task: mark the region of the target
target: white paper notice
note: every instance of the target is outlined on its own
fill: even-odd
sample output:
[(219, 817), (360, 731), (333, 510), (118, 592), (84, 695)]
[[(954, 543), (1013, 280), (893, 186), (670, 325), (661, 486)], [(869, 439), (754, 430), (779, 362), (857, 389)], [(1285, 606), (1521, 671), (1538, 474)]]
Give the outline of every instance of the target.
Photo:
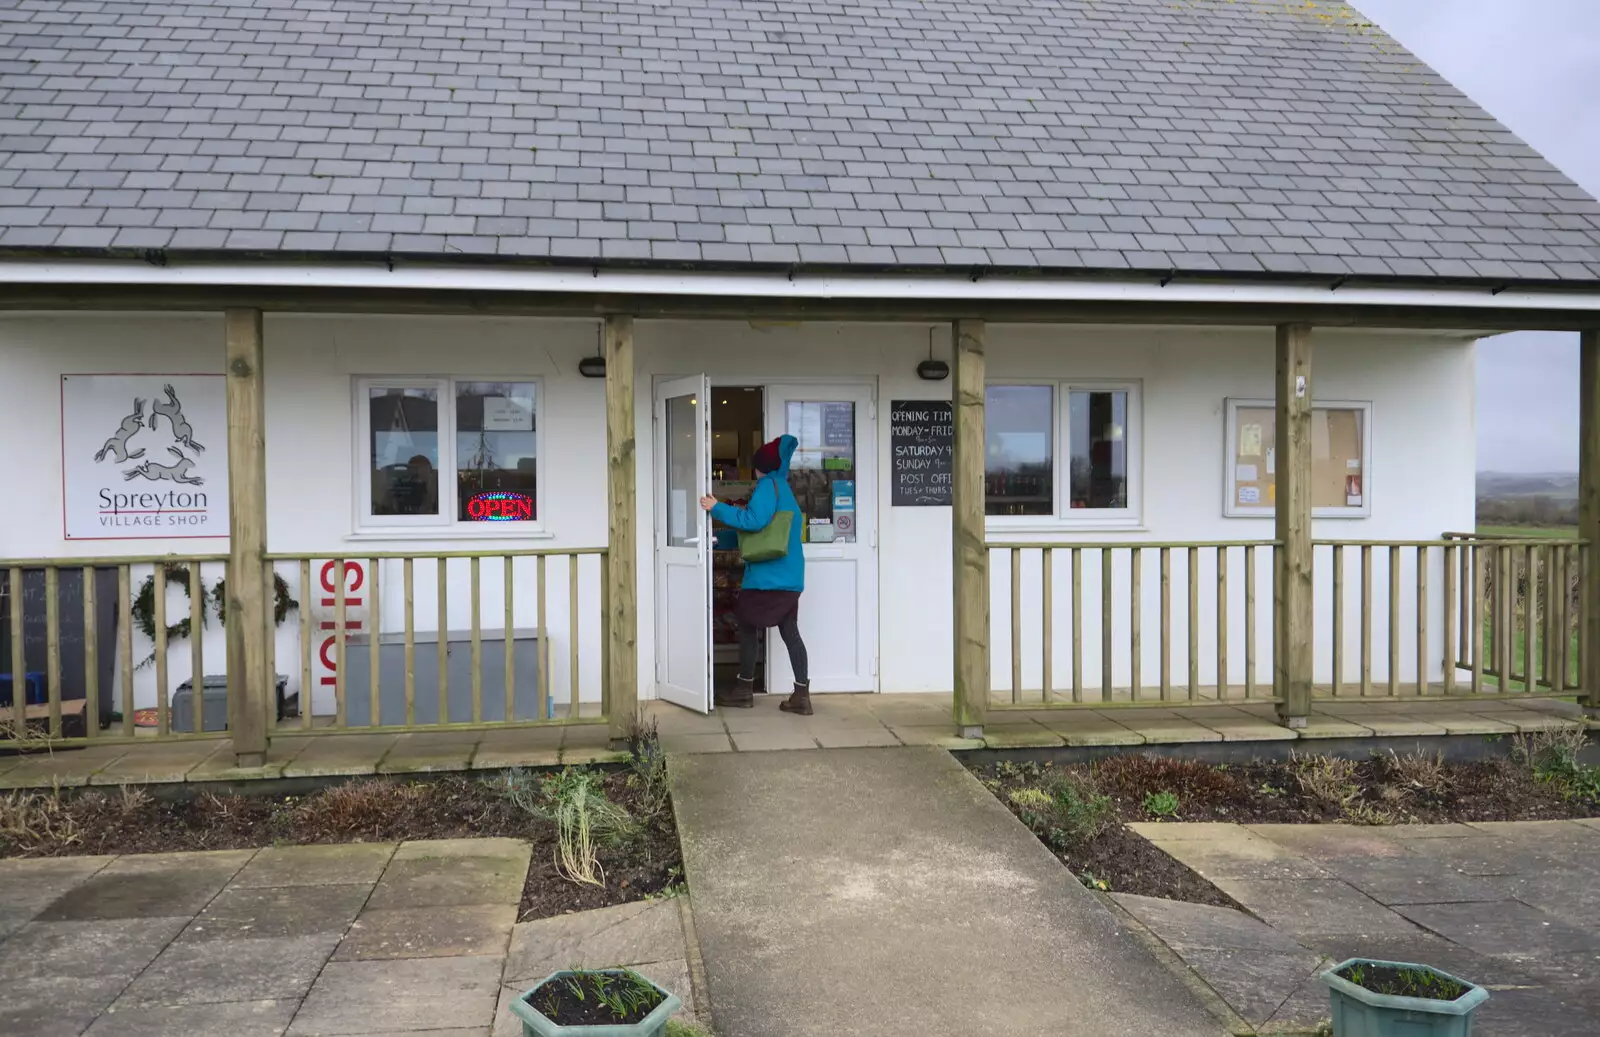
[(1242, 505), (1256, 505), (1260, 503), (1260, 490), (1256, 487), (1238, 487), (1238, 502)]
[(669, 540), (680, 541), (688, 537), (689, 524), (688, 492), (683, 489), (671, 489), (670, 493), (669, 522)]
[(1266, 473), (1270, 476), (1275, 474), (1275, 448), (1269, 447), (1266, 451)]
[(483, 431), (533, 431), (533, 416), (532, 409), (521, 402), (512, 398), (490, 396), (483, 398)]
[(1240, 432), (1239, 455), (1249, 457), (1260, 455), (1262, 443), (1262, 426), (1256, 422), (1242, 425)]
[(1354, 507), (1362, 506), (1363, 500), (1362, 495), (1347, 495), (1347, 506)]
[(1346, 462), (1347, 469), (1358, 470), (1363, 466), (1360, 458), (1349, 458)]
[(1252, 464), (1237, 464), (1235, 478), (1239, 482), (1255, 482), (1258, 478), (1258, 470), (1256, 465)]

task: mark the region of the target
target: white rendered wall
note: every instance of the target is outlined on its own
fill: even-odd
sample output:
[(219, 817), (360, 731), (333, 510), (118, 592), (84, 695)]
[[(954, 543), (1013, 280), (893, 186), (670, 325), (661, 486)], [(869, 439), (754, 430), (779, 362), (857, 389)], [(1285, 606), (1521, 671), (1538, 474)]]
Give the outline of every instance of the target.
[[(598, 346), (594, 322), (488, 318), (268, 316), (266, 322), (268, 534), (270, 550), (321, 554), (484, 547), (595, 547), (606, 543), (603, 382), (578, 376), (576, 362)], [(950, 358), (945, 326), (638, 322), (637, 341), (640, 674), (649, 695), (655, 651), (653, 383), (660, 376), (706, 373), (727, 382), (855, 381), (875, 386), (877, 401), (880, 690), (931, 691), (951, 688), (949, 509), (889, 507), (889, 400), (949, 398), (949, 382), (923, 382), (914, 373), (932, 341), (936, 357)], [(1223, 518), (1223, 401), (1230, 397), (1272, 397), (1273, 337), (1270, 329), (1148, 329), (990, 325), (988, 359), (991, 380), (1084, 378), (1138, 381), (1142, 387), (1142, 529), (1018, 533), (1029, 541), (1154, 541), (1272, 538), (1271, 518)], [(431, 375), (540, 380), (541, 538), (496, 529), (380, 536), (354, 533), (353, 378), (365, 375)], [(1473, 349), (1465, 339), (1328, 331), (1316, 332), (1312, 383), (1317, 398), (1372, 401), (1372, 435), (1365, 478), (1373, 513), (1366, 519), (1316, 519), (1317, 538), (1418, 539), (1472, 526), (1474, 480)], [(0, 319), (0, 383), (6, 390), (0, 433), (17, 496), (0, 525), (0, 558), (223, 553), (226, 540), (64, 541), (60, 522), (59, 381), (61, 373), (222, 371), (221, 316), (15, 315)], [(589, 575), (580, 604), (580, 683), (586, 699), (599, 696), (598, 601)], [(564, 566), (551, 563), (547, 622), (552, 635), (553, 686), (563, 698), (568, 679)], [(995, 566), (993, 608), (996, 685), (1009, 682), (1009, 569)], [(1056, 563), (1056, 687), (1063, 687), (1071, 663), (1065, 554)], [(1085, 561), (1085, 681), (1098, 678), (1098, 570)], [(1158, 625), (1154, 552), (1145, 559), (1144, 683), (1155, 679)], [(1270, 678), (1270, 558), (1260, 553), (1258, 673)], [(1330, 672), (1327, 558), (1318, 559), (1318, 680)], [(503, 625), (499, 563), (484, 563), (481, 606), (485, 629)], [(399, 562), (385, 562), (381, 572), (383, 629), (400, 629)], [(1242, 555), (1232, 557), (1234, 681), (1242, 680)], [(1183, 559), (1174, 556), (1174, 675), (1184, 673)], [(1201, 643), (1214, 645), (1215, 585), (1208, 555), (1201, 577)], [(465, 626), (468, 596), (466, 565), (450, 566), (450, 627)], [(432, 566), (416, 570), (418, 629), (430, 629), (434, 619)], [(298, 687), (293, 617), (278, 635), (279, 669)], [(1025, 684), (1037, 686), (1041, 634), (1031, 617), (1024, 642)], [(1119, 615), (1113, 624), (1117, 679), (1125, 679), (1127, 622)], [(207, 670), (221, 670), (222, 632), (213, 622), (206, 635)], [(1352, 568), (1347, 584), (1348, 644), (1354, 651), (1358, 597)], [(1025, 568), (1024, 613), (1037, 616), (1037, 568)], [(188, 645), (171, 649), (171, 684), (188, 677)], [(153, 701), (153, 675), (147, 667), (135, 677), (140, 706)], [(531, 592), (518, 592), (516, 624), (533, 626)], [(1401, 616), (1413, 616), (1415, 581), (1407, 562)], [(1405, 641), (1401, 679), (1414, 679), (1415, 651)], [(171, 619), (187, 606), (176, 589), (168, 599)], [(1380, 592), (1375, 629), (1388, 626)], [(1386, 651), (1379, 647), (1376, 669), (1385, 676)]]

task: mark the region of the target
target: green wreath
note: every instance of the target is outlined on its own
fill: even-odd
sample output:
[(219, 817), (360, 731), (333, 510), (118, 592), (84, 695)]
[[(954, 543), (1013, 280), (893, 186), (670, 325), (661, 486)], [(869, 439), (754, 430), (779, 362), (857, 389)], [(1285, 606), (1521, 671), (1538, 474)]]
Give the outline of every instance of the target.
[[(130, 613), (136, 627), (154, 643), (156, 633), (155, 618), (155, 582), (153, 573), (145, 578), (131, 605)], [(182, 586), (186, 595), (190, 595), (190, 570), (188, 566), (178, 563), (162, 563), (162, 570), (169, 585), (175, 583)], [(178, 621), (167, 626), (166, 637), (168, 643), (189, 637), (191, 633), (191, 616), (186, 614)], [(203, 581), (200, 585), (200, 611), (202, 626), (205, 622), (206, 609), (212, 603)], [(155, 654), (153, 647), (151, 653), (139, 664), (141, 668), (154, 662)]]
[[(299, 607), (298, 601), (290, 597), (288, 585), (281, 575), (274, 573), (274, 626), (281, 625), (289, 612)], [(226, 587), (226, 577), (216, 581), (211, 593), (214, 599), (215, 607), (219, 622), (225, 626), (227, 602)]]

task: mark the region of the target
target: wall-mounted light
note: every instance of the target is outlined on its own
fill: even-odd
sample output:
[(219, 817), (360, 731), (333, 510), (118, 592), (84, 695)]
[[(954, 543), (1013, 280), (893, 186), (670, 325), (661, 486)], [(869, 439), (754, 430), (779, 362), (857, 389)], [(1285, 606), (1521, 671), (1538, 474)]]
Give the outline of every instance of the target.
[(949, 375), (949, 365), (943, 361), (933, 358), (933, 348), (934, 328), (930, 325), (929, 332), (929, 358), (917, 364), (917, 375), (924, 380), (937, 381), (946, 379)]

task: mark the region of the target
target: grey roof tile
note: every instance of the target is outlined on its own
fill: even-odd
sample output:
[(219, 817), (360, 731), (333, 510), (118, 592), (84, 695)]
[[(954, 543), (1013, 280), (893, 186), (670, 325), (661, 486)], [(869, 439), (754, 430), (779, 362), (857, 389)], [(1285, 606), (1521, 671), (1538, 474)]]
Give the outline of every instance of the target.
[(159, 6), (136, 0), (28, 1), (0, 19), (0, 247), (346, 250), (702, 263), (894, 264), (1589, 281), (1600, 279), (1600, 205), (1348, 6), (1253, 0), (1204, 4), (1166, 0), (996, 0), (978, 7), (897, 0), (783, 6), (724, 0), (577, 0), (557, 5), (425, 0), (399, 6), (319, 0), (176, 0)]

